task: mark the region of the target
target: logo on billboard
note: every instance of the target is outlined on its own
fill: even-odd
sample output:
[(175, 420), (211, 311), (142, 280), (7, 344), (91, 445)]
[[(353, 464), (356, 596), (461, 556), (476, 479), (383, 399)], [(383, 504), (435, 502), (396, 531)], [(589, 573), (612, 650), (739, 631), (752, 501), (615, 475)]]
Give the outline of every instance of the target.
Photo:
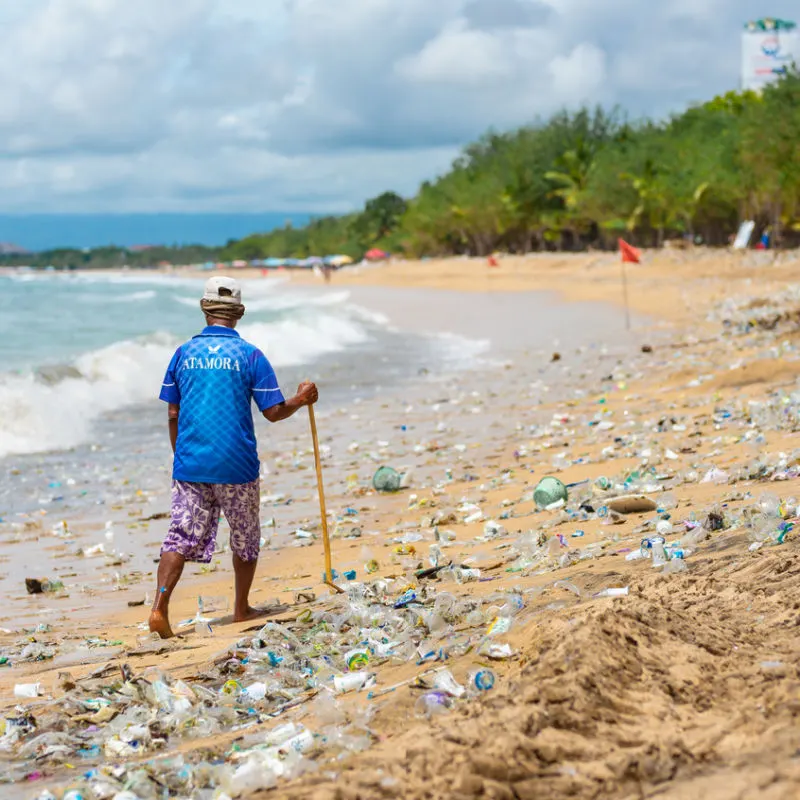
[(776, 58), (779, 56), (781, 48), (780, 42), (777, 36), (769, 36), (762, 42), (761, 49), (765, 56)]

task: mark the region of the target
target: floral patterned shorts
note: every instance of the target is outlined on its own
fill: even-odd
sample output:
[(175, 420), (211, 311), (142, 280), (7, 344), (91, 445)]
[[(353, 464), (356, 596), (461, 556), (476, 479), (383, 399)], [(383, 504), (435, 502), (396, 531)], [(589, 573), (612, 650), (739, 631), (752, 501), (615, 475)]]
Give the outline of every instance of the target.
[(171, 494), (171, 523), (161, 552), (177, 552), (189, 561), (209, 563), (215, 550), (220, 513), (223, 512), (230, 527), (230, 544), (232, 552), (244, 562), (252, 562), (258, 558), (260, 546), (260, 529), (259, 514), (260, 504), (259, 479), (246, 484), (215, 484), (195, 483), (173, 480)]

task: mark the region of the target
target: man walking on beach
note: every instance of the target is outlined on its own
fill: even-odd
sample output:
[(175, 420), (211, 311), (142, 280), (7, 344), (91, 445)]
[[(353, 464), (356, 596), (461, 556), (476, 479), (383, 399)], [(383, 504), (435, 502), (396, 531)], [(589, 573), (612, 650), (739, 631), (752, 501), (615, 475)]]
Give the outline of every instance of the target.
[(234, 620), (240, 622), (259, 615), (249, 604), (249, 593), (256, 569), (260, 545), (259, 461), (251, 405), (252, 399), (265, 418), (274, 423), (291, 417), (298, 409), (316, 402), (319, 394), (314, 383), (302, 383), (293, 399), (285, 400), (271, 366), (261, 350), (243, 340), (234, 329), (245, 311), (238, 282), (229, 277), (212, 277), (206, 284), (200, 306), (207, 320), (204, 330), (176, 350), (167, 370), (159, 398), (168, 403), (169, 435), (174, 455), (170, 527), (161, 550), (156, 594), (149, 621), (149, 629), (164, 638), (173, 636), (168, 617), (169, 601), (187, 560), (209, 564), (214, 553), (220, 510), (229, 523), (235, 582)]

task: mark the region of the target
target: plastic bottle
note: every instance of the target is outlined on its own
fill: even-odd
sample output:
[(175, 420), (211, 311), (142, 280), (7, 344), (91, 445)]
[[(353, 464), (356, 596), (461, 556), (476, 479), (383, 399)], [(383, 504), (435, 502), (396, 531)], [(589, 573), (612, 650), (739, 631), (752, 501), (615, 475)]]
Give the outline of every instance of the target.
[(768, 517), (779, 517), (781, 504), (780, 498), (776, 495), (768, 492), (763, 492), (758, 499), (758, 505), (762, 513)]
[(658, 513), (664, 513), (675, 509), (678, 505), (677, 497), (672, 492), (664, 492), (658, 499)]
[(683, 558), (675, 557), (670, 560), (665, 564), (663, 572), (665, 574), (671, 574), (686, 571), (688, 568)]
[(444, 692), (453, 697), (458, 698), (463, 696), (466, 692), (465, 687), (458, 683), (450, 671), (445, 669), (437, 673), (433, 681), (434, 689)]
[(595, 598), (612, 598), (628, 596), (629, 592), (629, 587), (612, 587), (602, 590), (594, 595)]
[(237, 797), (254, 793), (259, 790), (273, 788), (277, 782), (275, 772), (269, 769), (269, 765), (252, 756), (239, 764), (227, 780), (222, 785), (230, 796)]
[(265, 744), (269, 746), (281, 746), (296, 739), (308, 730), (303, 725), (293, 722), (289, 722), (278, 726), (267, 733), (264, 739)]
[(581, 591), (576, 585), (569, 581), (565, 580), (559, 580), (554, 583), (554, 588), (558, 588), (563, 589), (569, 591), (573, 593), (580, 598), (581, 594)]
[(225, 596), (198, 596), (197, 601), (197, 608), (198, 616), (201, 617), (205, 614), (212, 613), (227, 612), (229, 609), (229, 599)]
[(353, 691), (359, 691), (365, 687), (372, 677), (371, 673), (364, 671), (359, 672), (354, 672), (342, 675), (338, 675), (334, 677), (334, 687), (337, 693), (343, 694)]

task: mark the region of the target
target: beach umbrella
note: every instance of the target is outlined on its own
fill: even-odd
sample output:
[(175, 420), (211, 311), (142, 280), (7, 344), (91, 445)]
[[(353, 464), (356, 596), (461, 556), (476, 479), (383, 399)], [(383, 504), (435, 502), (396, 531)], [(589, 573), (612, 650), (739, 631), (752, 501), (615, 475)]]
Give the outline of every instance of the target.
[(365, 254), (365, 258), (369, 260), (383, 260), (387, 258), (388, 254), (381, 250), (376, 248), (371, 249)]
[(283, 266), (284, 262), (284, 259), (271, 257), (264, 260), (264, 266), (271, 268), (275, 268)]
[(248, 266), (248, 262), (244, 260), (234, 260), (232, 263), (232, 267), (237, 268), (245, 268)]
[(337, 255), (329, 257), (328, 262), (330, 265), (337, 267), (348, 265), (353, 263), (353, 259), (346, 255)]

